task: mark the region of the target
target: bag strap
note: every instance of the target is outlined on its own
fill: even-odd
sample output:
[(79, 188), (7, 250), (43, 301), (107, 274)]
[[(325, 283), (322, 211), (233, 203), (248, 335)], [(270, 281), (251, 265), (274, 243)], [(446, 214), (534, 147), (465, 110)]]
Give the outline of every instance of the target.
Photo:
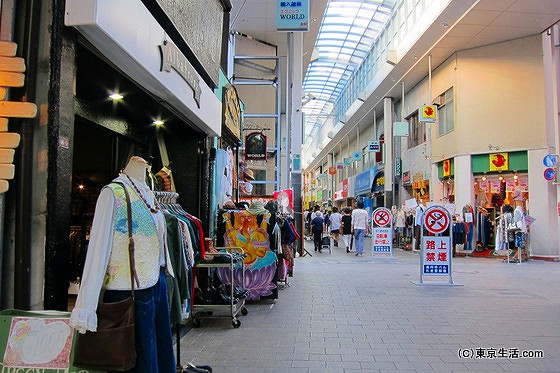
[(135, 281), (139, 287), (140, 284), (135, 268), (134, 241), (132, 231), (132, 213), (130, 196), (128, 191), (124, 183), (120, 182), (113, 182), (116, 184), (120, 184), (124, 191), (126, 199), (127, 213), (127, 219), (129, 242), (128, 248), (129, 252), (130, 275), (131, 277), (131, 290), (132, 298), (134, 298)]

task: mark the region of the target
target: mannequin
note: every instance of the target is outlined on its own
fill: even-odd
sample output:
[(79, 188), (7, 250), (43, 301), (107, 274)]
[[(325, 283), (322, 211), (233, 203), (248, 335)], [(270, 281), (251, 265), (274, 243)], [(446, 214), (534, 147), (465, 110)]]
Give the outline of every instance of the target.
[(147, 163), (142, 157), (133, 156), (121, 174), (109, 184), (103, 188), (97, 201), (80, 289), (70, 320), (70, 325), (81, 333), (97, 330), (97, 319), (96, 310), (100, 292), (104, 289), (103, 302), (116, 302), (129, 297), (131, 288), (129, 271), (121, 268), (128, 268), (128, 238), (127, 225), (126, 200), (124, 196), (123, 183), (130, 195), (133, 224), (133, 236), (135, 244), (135, 264), (138, 280), (135, 286), (135, 314), (137, 358), (136, 365), (130, 372), (145, 373), (174, 373), (176, 368), (171, 331), (165, 275), (173, 276), (166, 240), (166, 223), (153, 194), (145, 182)]

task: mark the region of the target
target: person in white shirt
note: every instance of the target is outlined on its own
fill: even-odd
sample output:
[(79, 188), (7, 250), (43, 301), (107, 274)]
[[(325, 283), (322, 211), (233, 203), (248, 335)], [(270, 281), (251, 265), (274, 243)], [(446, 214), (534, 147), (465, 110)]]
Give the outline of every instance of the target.
[(415, 217), (414, 228), (414, 232), (415, 244), (413, 250), (416, 251), (420, 251), (420, 243), (421, 231), (423, 223), (422, 221), (424, 212), (424, 207), (421, 202), (416, 208)]
[(369, 231), (368, 219), (368, 215), (367, 210), (363, 209), (364, 203), (361, 199), (357, 203), (357, 208), (352, 211), (352, 230), (354, 237), (355, 246), (356, 252), (355, 256), (363, 256), (364, 245), (364, 241), (365, 233)]
[(332, 208), (332, 213), (330, 216), (330, 229), (331, 237), (333, 238), (335, 247), (338, 247), (338, 243), (341, 225), (342, 225), (342, 216), (339, 212), (337, 207), (336, 206)]

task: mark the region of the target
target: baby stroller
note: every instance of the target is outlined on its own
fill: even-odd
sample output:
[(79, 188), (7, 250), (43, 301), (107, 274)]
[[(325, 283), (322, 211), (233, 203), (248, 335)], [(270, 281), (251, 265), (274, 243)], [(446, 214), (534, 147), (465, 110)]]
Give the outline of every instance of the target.
[(327, 235), (322, 237), (320, 245), (320, 249), (321, 251), (326, 250), (328, 250), (330, 255), (331, 253), (331, 246), (330, 241), (330, 237), (327, 233)]

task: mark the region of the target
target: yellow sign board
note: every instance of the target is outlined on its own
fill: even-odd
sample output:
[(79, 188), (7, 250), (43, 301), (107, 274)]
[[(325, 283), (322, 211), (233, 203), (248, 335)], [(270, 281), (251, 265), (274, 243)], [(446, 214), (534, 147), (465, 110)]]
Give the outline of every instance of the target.
[(508, 153), (493, 153), (489, 154), (489, 170), (492, 171), (504, 171), (509, 169), (509, 162)]

